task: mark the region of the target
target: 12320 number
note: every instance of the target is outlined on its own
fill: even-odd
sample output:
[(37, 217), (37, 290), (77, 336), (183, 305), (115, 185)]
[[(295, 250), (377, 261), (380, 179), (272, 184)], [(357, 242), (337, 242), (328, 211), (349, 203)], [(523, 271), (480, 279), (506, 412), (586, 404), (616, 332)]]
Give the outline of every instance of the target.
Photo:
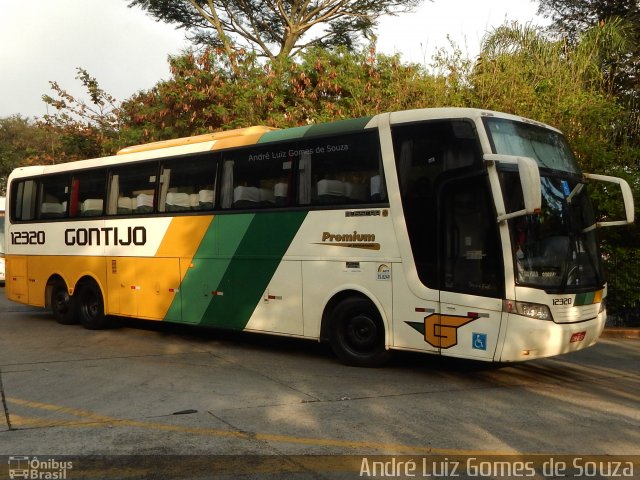
[(11, 232), (11, 243), (14, 245), (43, 245), (45, 242), (45, 231), (23, 231), (21, 232)]

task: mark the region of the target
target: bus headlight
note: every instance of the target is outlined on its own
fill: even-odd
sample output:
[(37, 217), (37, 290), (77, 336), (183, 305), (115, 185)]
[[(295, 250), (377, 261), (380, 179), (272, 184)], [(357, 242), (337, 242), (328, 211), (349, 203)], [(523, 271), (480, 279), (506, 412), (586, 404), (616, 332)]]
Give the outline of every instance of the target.
[(552, 321), (553, 319), (550, 309), (547, 305), (533, 303), (523, 302), (516, 301), (515, 304), (517, 313), (524, 316), (536, 319), (543, 320), (548, 320)]

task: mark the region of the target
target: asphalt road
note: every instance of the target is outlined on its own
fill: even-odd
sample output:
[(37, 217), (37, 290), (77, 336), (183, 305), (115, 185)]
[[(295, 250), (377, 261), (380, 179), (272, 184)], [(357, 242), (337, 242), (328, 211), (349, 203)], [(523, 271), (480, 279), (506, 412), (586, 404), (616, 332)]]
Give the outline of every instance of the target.
[[(96, 331), (57, 324), (49, 312), (8, 302), (0, 288), (0, 375), (4, 412), (0, 417), (0, 456), (109, 455), (230, 455), (218, 472), (237, 478), (238, 458), (262, 459), (246, 478), (258, 475), (255, 468), (275, 476), (294, 459), (316, 458), (316, 467), (303, 467), (299, 478), (327, 478), (330, 463), (318, 461), (336, 454), (354, 458), (377, 455), (442, 456), (507, 454), (578, 455), (640, 455), (640, 339), (605, 338), (591, 349), (556, 358), (509, 365), (496, 365), (401, 353), (385, 368), (365, 369), (340, 365), (326, 346), (307, 341), (188, 328), (145, 322), (126, 322), (118, 328)], [(267, 469), (264, 458), (279, 459)], [(81, 478), (121, 477), (98, 474)]]

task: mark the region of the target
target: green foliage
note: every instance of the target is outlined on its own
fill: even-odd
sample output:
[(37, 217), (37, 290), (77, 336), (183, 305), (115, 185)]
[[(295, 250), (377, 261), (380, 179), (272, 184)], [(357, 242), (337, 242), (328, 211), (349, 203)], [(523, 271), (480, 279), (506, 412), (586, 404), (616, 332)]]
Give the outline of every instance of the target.
[(0, 118), (0, 196), (4, 196), (6, 191), (6, 181), (10, 173), (14, 168), (43, 160), (46, 156), (49, 150), (49, 139), (46, 131), (31, 121), (20, 116), (13, 116), (6, 118)]
[(629, 122), (617, 131), (623, 141), (633, 140), (640, 147), (640, 2), (636, 0), (539, 0), (539, 12), (552, 19), (550, 31), (561, 36), (573, 45), (586, 35), (599, 36), (601, 40), (600, 57), (597, 63), (599, 68), (606, 80), (606, 91), (617, 96), (617, 102), (629, 112)]
[(309, 49), (298, 62), (288, 58), (265, 63), (259, 61), (255, 55), (245, 54), (238, 56), (237, 69), (232, 69), (226, 57), (216, 50), (208, 50), (201, 54), (189, 53), (170, 59), (172, 77), (168, 80), (160, 82), (151, 90), (139, 93), (122, 104), (123, 124), (123, 135), (141, 141), (157, 140), (251, 125), (260, 124), (281, 128), (369, 115), (382, 111), (444, 105), (462, 105), (461, 83), (454, 75), (431, 76), (419, 65), (402, 63), (399, 56), (379, 55), (371, 48), (357, 52), (349, 52), (345, 49)]
[(563, 33), (576, 41), (581, 33), (599, 24), (606, 22), (615, 17), (622, 18), (636, 24), (640, 21), (640, 4), (634, 0), (538, 0), (539, 6), (538, 13), (550, 18), (553, 22), (552, 27), (555, 31)]
[(51, 82), (51, 87), (54, 92), (54, 96), (44, 95), (43, 100), (54, 109), (55, 113), (33, 121), (17, 116), (6, 118), (0, 118), (0, 195), (4, 194), (7, 178), (12, 169), (20, 166), (59, 163), (111, 154), (121, 146), (120, 132), (122, 128), (120, 122), (120, 110), (115, 99), (99, 87), (97, 80), (89, 75), (84, 69), (78, 69), (78, 79), (84, 86), (89, 99), (88, 103), (72, 96), (55, 82)]
[(631, 95), (635, 89), (636, 100), (640, 83), (640, 3), (636, 0), (539, 0), (539, 13), (551, 18), (552, 22), (550, 30), (559, 34), (571, 44), (576, 44), (586, 32), (594, 33), (599, 30), (593, 27), (604, 27), (612, 23), (616, 24), (616, 28), (619, 38), (615, 39), (617, 44), (615, 49), (601, 56), (599, 65), (603, 72), (607, 75), (611, 90), (618, 94)]
[(55, 96), (43, 95), (42, 99), (47, 104), (54, 108), (56, 113), (44, 116), (38, 124), (49, 132), (56, 141), (54, 163), (60, 163), (85, 158), (89, 158), (109, 154), (118, 143), (120, 127), (120, 114), (116, 99), (102, 89), (99, 85), (97, 80), (84, 69), (78, 67), (76, 79), (82, 83), (90, 102), (76, 98), (70, 94), (55, 81), (49, 82)]

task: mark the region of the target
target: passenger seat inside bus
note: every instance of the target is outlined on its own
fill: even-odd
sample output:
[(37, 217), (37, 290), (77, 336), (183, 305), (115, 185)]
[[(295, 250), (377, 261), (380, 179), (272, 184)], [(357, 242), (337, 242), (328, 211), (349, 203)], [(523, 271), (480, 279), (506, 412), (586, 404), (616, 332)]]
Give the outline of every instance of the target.
[(117, 212), (119, 214), (131, 214), (133, 209), (134, 199), (127, 197), (118, 197)]
[(382, 180), (380, 175), (376, 175), (370, 178), (370, 199), (373, 201), (383, 201), (383, 191)]
[(367, 189), (365, 185), (361, 184), (348, 182), (344, 182), (344, 188), (345, 194), (348, 200), (357, 202), (358, 203), (365, 202), (367, 199)]
[(63, 217), (65, 213), (65, 207), (62, 203), (56, 202), (45, 202), (41, 204), (40, 213), (40, 218), (54, 218)]
[(103, 199), (86, 199), (81, 205), (81, 212), (82, 216), (98, 216), (102, 215), (103, 211)]
[(288, 189), (288, 184), (280, 182), (282, 183), (276, 183), (274, 187), (275, 204), (280, 206), (287, 205), (288, 201), (287, 199)]
[[(198, 192), (197, 197), (197, 204), (194, 204), (192, 201), (192, 206), (196, 207), (196, 205), (199, 209), (203, 209), (207, 210), (209, 209), (213, 209), (214, 201), (214, 190), (204, 189)], [(195, 194), (192, 194), (193, 199)]]
[(274, 192), (268, 189), (255, 187), (243, 186), (238, 186), (234, 188), (233, 199), (234, 197), (233, 208), (254, 208), (262, 206), (275, 205), (275, 199)]
[(135, 209), (136, 213), (151, 213), (153, 210), (153, 203), (154, 195), (152, 194), (141, 193), (137, 195)]
[(186, 211), (190, 210), (191, 206), (191, 199), (189, 194), (185, 193), (178, 193), (168, 192), (166, 198), (166, 211)]
[(317, 182), (317, 194), (319, 203), (324, 204), (336, 204), (345, 203), (346, 198), (344, 182), (339, 180), (323, 179)]
[(328, 179), (322, 179), (317, 184), (318, 201), (322, 204), (360, 203), (367, 202), (369, 195), (367, 185), (363, 183), (352, 182)]

